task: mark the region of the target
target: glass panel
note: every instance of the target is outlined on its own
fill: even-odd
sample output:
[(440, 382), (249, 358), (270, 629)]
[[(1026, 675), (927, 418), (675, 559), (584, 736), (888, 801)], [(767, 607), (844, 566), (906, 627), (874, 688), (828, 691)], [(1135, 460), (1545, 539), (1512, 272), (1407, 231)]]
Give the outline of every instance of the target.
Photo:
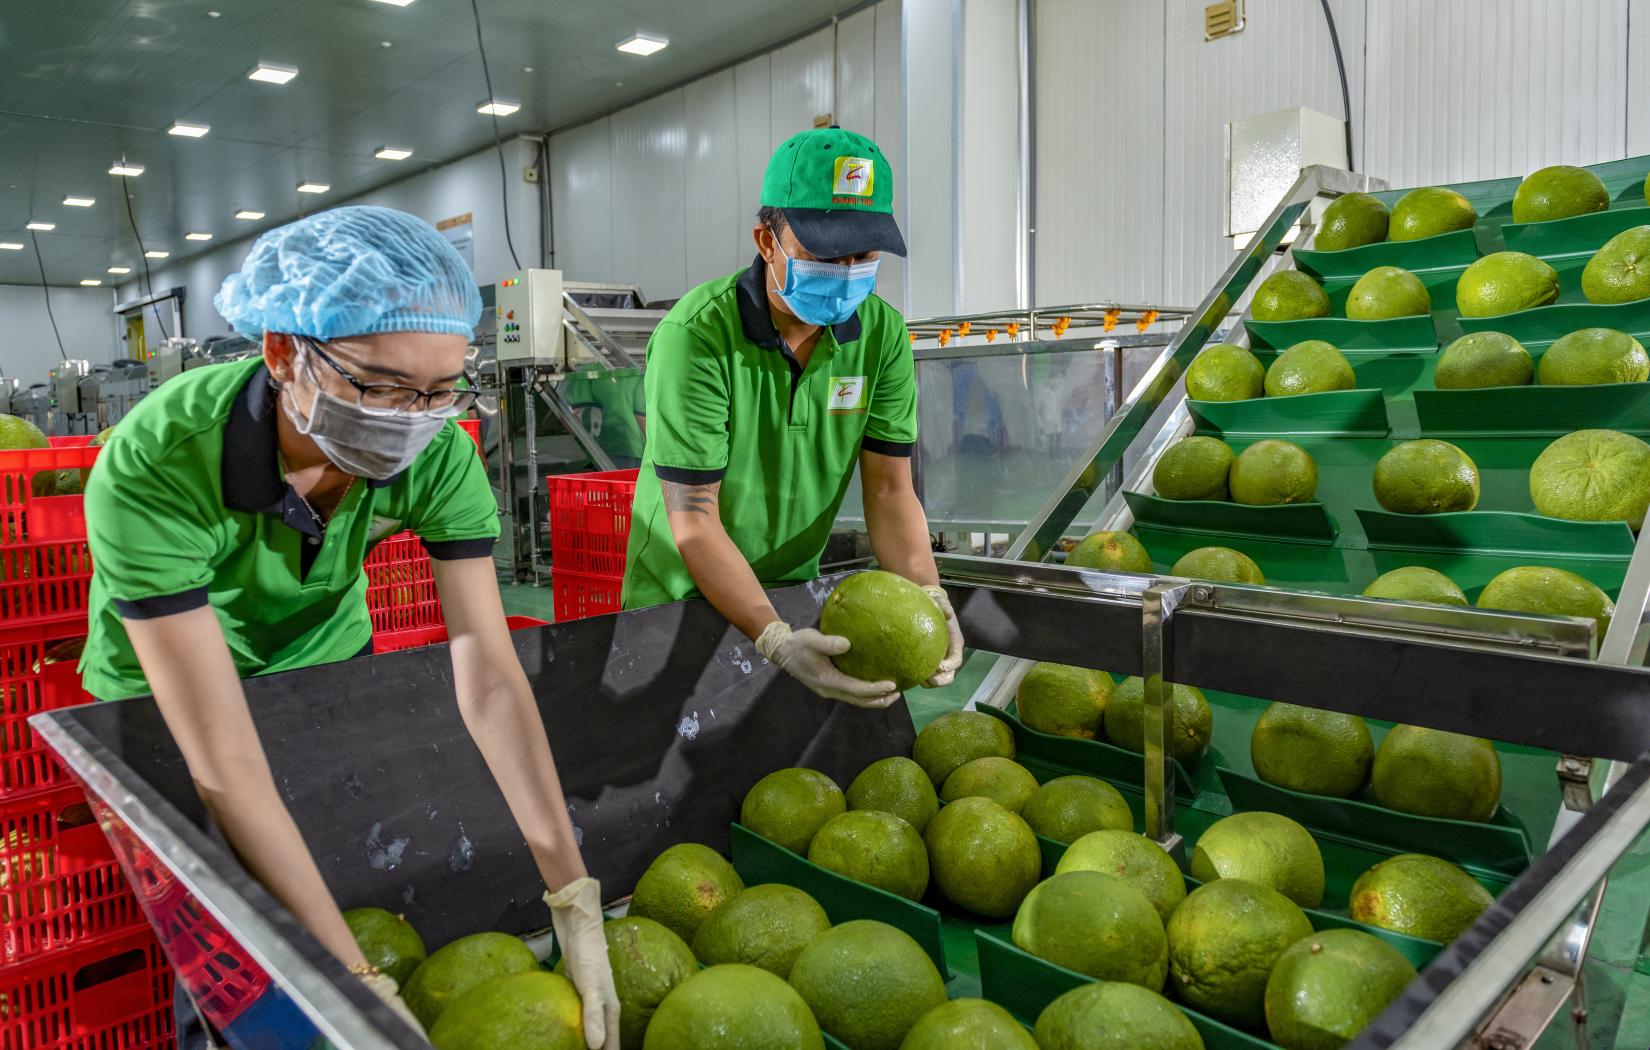
[(584, 426), (613, 461), (616, 468), (631, 468), (639, 465), (642, 453), (645, 421), (645, 402), (641, 369), (619, 369), (614, 371), (584, 370), (569, 375), (563, 380), (562, 395)]

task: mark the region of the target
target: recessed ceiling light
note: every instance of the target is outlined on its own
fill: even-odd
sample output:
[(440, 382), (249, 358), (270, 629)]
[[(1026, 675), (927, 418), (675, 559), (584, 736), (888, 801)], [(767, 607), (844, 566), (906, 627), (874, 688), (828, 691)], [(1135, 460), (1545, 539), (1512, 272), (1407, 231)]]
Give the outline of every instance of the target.
[(26, 229), (33, 231), (48, 232), (55, 230), (56, 227), (54, 223), (44, 222), (31, 222), (26, 225)]
[(129, 267), (119, 266), (112, 266), (107, 269), (107, 273), (114, 275), (122, 275), (130, 273), (131, 271)]
[(207, 17), (215, 19), (221, 17), (221, 12), (214, 10), (208, 10), (206, 13)]
[(256, 68), (248, 74), (248, 79), (263, 82), (275, 84), (286, 84), (297, 76), (299, 71), (296, 67), (266, 63), (260, 62)]
[(84, 287), (97, 287), (102, 285), (103, 281), (100, 279), (83, 279), (78, 283)]
[(23, 244), (15, 242), (0, 242), (0, 250), (15, 251), (21, 251), (25, 247)]
[(139, 164), (133, 164), (123, 161), (114, 165), (107, 172), (112, 175), (130, 177), (140, 176), (145, 170), (144, 166)]
[(167, 130), (170, 135), (194, 138), (204, 137), (209, 131), (209, 126), (178, 121)]
[(150, 250), (145, 252), (145, 257), (153, 259), (163, 259), (169, 257), (170, 253), (163, 250)]
[(483, 102), (476, 107), (477, 112), (484, 115), (507, 116), (517, 112), (521, 107), (519, 102), (503, 99), (492, 99)]
[(235, 211), (234, 218), (241, 220), (259, 220), (265, 217), (265, 213), (261, 211), (243, 209)]
[(95, 199), (88, 197), (68, 196), (63, 199), (62, 203), (64, 206), (85, 208), (92, 207), (95, 203)]
[(189, 241), (209, 241), (213, 238), (213, 234), (205, 232), (189, 232), (185, 234), (185, 239)]
[(638, 33), (616, 45), (618, 51), (639, 56), (649, 56), (667, 48), (669, 41), (664, 38)]
[(328, 192), (331, 188), (329, 184), (325, 184), (307, 181), (298, 184), (296, 188), (297, 192), (311, 194), (320, 194)]
[(387, 146), (382, 146), (373, 154), (378, 159), (398, 161), (409, 158), (414, 152), (409, 149)]
[(377, 2), (399, 7), (405, 7), (411, 4), (414, 0), (377, 0)]

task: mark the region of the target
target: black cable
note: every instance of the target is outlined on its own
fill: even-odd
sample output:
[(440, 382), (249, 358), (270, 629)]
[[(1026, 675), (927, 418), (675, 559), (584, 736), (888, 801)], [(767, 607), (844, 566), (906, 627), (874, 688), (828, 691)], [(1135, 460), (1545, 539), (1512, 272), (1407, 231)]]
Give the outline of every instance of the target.
[(42, 290), (48, 315), (60, 352), (62, 360), (67, 361), (66, 352), (50, 301), (48, 284), (39, 248), (37, 234), (31, 230), (30, 234), (39, 270)]
[(484, 45), (478, 0), (471, 0), (479, 53), (486, 83), (489, 113), (492, 124), (501, 177), (501, 202), (506, 240), (513, 264), (517, 270), (521, 269), (511, 234), (509, 200), (508, 194), (509, 182), (506, 164), (498, 122), (490, 73)]
[(1345, 143), (1348, 170), (1356, 171), (1353, 158), (1352, 112), (1350, 104), (1350, 97), (1345, 65), (1334, 18), (1328, 0), (1320, 0), (1325, 17), (1338, 71), (1343, 102)]
[(121, 181), (129, 223), (138, 247), (139, 256), (142, 261), (146, 293), (149, 298), (151, 310), (160, 329), (163, 342), (169, 337), (167, 331), (158, 309), (158, 305), (155, 299), (152, 277), (146, 252), (136, 223), (127, 179), (122, 176)]

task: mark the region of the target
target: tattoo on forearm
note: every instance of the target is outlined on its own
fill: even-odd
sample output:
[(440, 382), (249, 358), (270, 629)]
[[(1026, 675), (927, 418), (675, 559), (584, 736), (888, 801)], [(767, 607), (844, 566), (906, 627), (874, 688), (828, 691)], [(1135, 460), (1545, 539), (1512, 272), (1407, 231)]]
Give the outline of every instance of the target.
[(720, 482), (703, 485), (687, 485), (662, 480), (661, 485), (663, 497), (667, 510), (671, 512), (711, 515), (717, 513), (717, 502)]

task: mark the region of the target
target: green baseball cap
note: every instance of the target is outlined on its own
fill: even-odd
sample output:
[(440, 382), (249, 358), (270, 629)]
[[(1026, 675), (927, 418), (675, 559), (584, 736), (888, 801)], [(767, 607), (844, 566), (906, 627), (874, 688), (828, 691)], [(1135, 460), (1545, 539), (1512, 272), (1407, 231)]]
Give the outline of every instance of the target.
[(835, 126), (800, 132), (783, 143), (771, 158), (764, 177), (760, 200), (762, 206), (782, 209), (799, 242), (811, 254), (824, 260), (874, 251), (885, 251), (905, 257), (906, 245), (893, 216), (893, 183), (891, 169), (880, 148), (867, 137)]

